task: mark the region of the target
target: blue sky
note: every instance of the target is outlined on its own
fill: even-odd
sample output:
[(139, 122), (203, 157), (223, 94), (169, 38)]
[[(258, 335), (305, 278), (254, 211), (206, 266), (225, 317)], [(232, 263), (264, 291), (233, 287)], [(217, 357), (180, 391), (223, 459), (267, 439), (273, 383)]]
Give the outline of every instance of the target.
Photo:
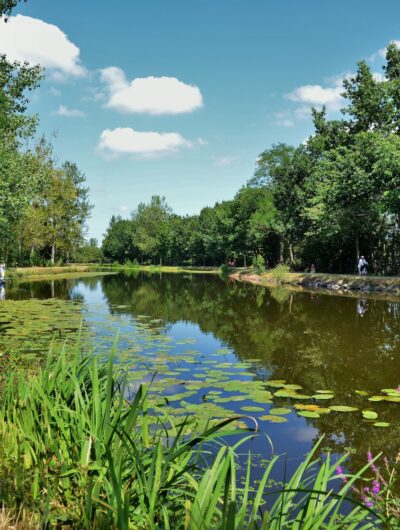
[(358, 59), (368, 59), (375, 72), (382, 73), (382, 51), (390, 40), (400, 39), (400, 2), (396, 0), (325, 0), (251, 0), (168, 0), (83, 0), (29, 0), (17, 8), (8, 23), (0, 28), (0, 53), (7, 53), (10, 58), (37, 60), (46, 65), (47, 78), (32, 99), (30, 110), (40, 114), (40, 132), (57, 134), (53, 141), (59, 160), (73, 160), (85, 172), (94, 209), (89, 224), (89, 235), (101, 239), (112, 214), (126, 216), (142, 201), (148, 201), (153, 194), (164, 195), (177, 214), (196, 213), (203, 207), (231, 197), (252, 175), (257, 154), (279, 141), (296, 144), (303, 141), (312, 131), (308, 110), (313, 105), (326, 104), (332, 117), (340, 107), (340, 85), (342, 77), (354, 72)]

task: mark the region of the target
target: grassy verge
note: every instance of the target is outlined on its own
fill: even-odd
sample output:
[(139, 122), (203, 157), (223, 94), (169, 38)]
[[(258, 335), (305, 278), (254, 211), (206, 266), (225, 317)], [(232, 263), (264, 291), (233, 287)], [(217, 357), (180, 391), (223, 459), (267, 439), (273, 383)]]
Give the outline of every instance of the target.
[(181, 266), (168, 266), (146, 265), (102, 265), (101, 268), (105, 270), (132, 270), (142, 272), (149, 272), (180, 273), (203, 274), (217, 274), (221, 271), (219, 267), (203, 267)]
[(75, 352), (62, 351), (49, 356), (46, 365), (27, 380), (24, 373), (14, 373), (5, 389), (0, 410), (0, 499), (3, 508), (2, 516), (18, 528), (90, 528), (202, 530), (216, 529), (221, 530), (316, 528), (380, 528), (380, 517), (363, 504), (350, 499), (353, 487), (368, 468), (369, 463), (356, 475), (338, 476), (336, 468), (346, 457), (334, 463), (328, 453), (323, 460), (318, 460), (314, 449), (282, 485), (271, 480), (271, 474), (279, 457), (275, 456), (265, 464), (259, 481), (253, 483), (251, 475), (252, 464), (250, 455), (242, 473), (238, 471), (237, 455), (243, 442), (255, 434), (243, 431), (241, 441), (230, 447), (218, 438), (218, 430), (238, 418), (231, 418), (205, 430), (200, 436), (191, 435), (191, 420), (183, 418), (177, 423), (164, 413), (161, 405), (150, 412), (159, 418), (150, 425), (145, 385), (132, 394), (124, 374), (114, 372), (113, 357), (106, 365), (91, 355), (81, 358), (78, 346)]
[(279, 266), (274, 269), (261, 273), (254, 269), (248, 269), (234, 270), (230, 273), (232, 277), (246, 281), (251, 281), (265, 285), (273, 285), (280, 284), (293, 285), (307, 287), (315, 287), (324, 289), (356, 291), (384, 292), (400, 294), (400, 277), (366, 276), (335, 274), (294, 272), (290, 272), (287, 267)]

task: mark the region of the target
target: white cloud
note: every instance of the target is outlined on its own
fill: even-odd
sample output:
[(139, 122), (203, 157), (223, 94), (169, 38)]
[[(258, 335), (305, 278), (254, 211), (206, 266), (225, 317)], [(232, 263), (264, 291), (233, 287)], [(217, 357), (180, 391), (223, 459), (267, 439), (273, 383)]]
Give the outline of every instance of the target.
[(62, 94), (60, 90), (54, 87), (50, 87), (49, 91), (51, 95), (55, 96), (56, 97), (62, 96), (60, 95)]
[(63, 105), (60, 105), (57, 110), (52, 113), (56, 115), (64, 117), (83, 117), (86, 115), (83, 111), (76, 109), (69, 108)]
[(126, 78), (124, 73), (119, 67), (109, 67), (101, 70), (101, 79), (106, 86), (108, 91), (108, 99), (106, 106), (122, 112), (133, 113), (145, 113), (154, 115), (169, 114), (175, 114), (191, 112), (199, 108), (203, 105), (202, 94), (197, 86), (186, 84), (179, 80), (173, 77), (153, 77), (139, 78), (133, 79), (130, 83)]
[(231, 165), (238, 160), (238, 157), (236, 156), (221, 156), (215, 160), (215, 165), (219, 167), (226, 167)]
[(287, 109), (276, 112), (275, 112), (274, 116), (276, 117), (275, 124), (282, 127), (287, 127), (289, 128), (294, 126), (294, 121), (291, 110)]
[(386, 81), (387, 79), (384, 74), (383, 74), (379, 72), (373, 72), (372, 75), (374, 80), (379, 83)]
[(86, 75), (86, 71), (80, 62), (80, 49), (55, 25), (47, 23), (42, 20), (22, 15), (17, 15), (9, 18), (7, 23), (0, 23), (0, 53), (7, 55), (8, 60), (27, 61), (32, 64), (40, 64), (50, 70), (55, 79), (62, 80), (69, 76), (80, 77)]
[[(377, 53), (373, 54), (370, 58), (370, 60), (374, 61), (376, 58), (378, 56), (385, 59), (386, 57), (387, 47), (380, 49)], [(400, 40), (392, 40), (391, 42), (395, 44), (396, 44), (397, 47), (400, 47)]]
[(113, 158), (117, 156), (126, 154), (139, 155), (147, 157), (165, 155), (179, 150), (182, 148), (192, 148), (194, 144), (186, 139), (178, 133), (165, 133), (136, 131), (131, 128), (117, 128), (115, 129), (105, 129), (101, 134), (98, 146), (98, 149), (108, 157)]
[(341, 85), (339, 85), (332, 87), (323, 87), (320, 85), (306, 85), (299, 87), (285, 97), (296, 102), (306, 103), (312, 105), (320, 106), (325, 105), (330, 110), (337, 110), (340, 108), (343, 99), (341, 95), (343, 89)]

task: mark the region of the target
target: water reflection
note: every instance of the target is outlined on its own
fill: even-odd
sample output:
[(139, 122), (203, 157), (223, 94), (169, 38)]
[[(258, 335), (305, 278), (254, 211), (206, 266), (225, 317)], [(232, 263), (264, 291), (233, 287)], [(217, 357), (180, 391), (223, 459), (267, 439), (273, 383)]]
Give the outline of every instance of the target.
[[(336, 452), (343, 452), (349, 445), (359, 450), (353, 457), (355, 467), (362, 466), (367, 449), (384, 450), (386, 455), (395, 455), (399, 448), (398, 437), (398, 403), (370, 403), (356, 394), (355, 389), (379, 394), (381, 388), (396, 388), (400, 382), (400, 302), (374, 299), (335, 296), (293, 291), (280, 287), (271, 290), (255, 285), (226, 281), (211, 275), (150, 275), (136, 273), (54, 282), (35, 282), (21, 285), (11, 293), (14, 298), (34, 297), (85, 298), (86, 303), (105, 303), (104, 320), (109, 315), (135, 321), (138, 315), (147, 315), (154, 319), (160, 319), (164, 326), (183, 325), (186, 336), (190, 331), (202, 336), (198, 348), (202, 347), (201, 342), (211, 335), (234, 350), (236, 357), (243, 361), (250, 361), (255, 377), (281, 379), (301, 385), (307, 395), (321, 389), (331, 389), (335, 395), (335, 403), (372, 408), (378, 412), (381, 421), (388, 421), (392, 424), (386, 429), (374, 428), (362, 421), (359, 414), (334, 413), (308, 420), (292, 415), (289, 424), (268, 426), (268, 432), (273, 435), (279, 450), (292, 448), (297, 444), (308, 444), (325, 433), (326, 444)], [(286, 404), (283, 398), (278, 404)]]

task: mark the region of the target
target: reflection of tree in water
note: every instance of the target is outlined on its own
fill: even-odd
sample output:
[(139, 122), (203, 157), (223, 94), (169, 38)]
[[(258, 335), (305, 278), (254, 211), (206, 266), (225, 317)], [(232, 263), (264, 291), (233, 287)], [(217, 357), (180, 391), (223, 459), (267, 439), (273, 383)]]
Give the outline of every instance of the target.
[[(82, 283), (88, 286), (93, 285), (93, 289), (98, 288), (99, 278), (85, 278), (84, 280), (80, 279), (73, 280), (69, 279), (58, 279), (46, 281), (24, 281), (12, 283), (10, 287), (6, 289), (6, 297), (15, 300), (24, 300), (32, 298), (45, 299), (56, 298), (64, 300), (79, 300), (83, 301), (83, 296), (77, 288)], [(96, 282), (92, 284), (91, 282)]]
[[(299, 293), (293, 293), (281, 288), (270, 291), (262, 287), (240, 283), (227, 283), (215, 276), (141, 275), (137, 277), (122, 275), (102, 278), (103, 290), (112, 312), (136, 315), (143, 314), (171, 323), (182, 321), (197, 323), (203, 333), (211, 333), (233, 349), (242, 360), (258, 358), (263, 362), (253, 365), (258, 377), (264, 377), (269, 372), (270, 378), (281, 379), (302, 385), (306, 393), (313, 393), (319, 389), (330, 389), (335, 393), (335, 404), (350, 404), (378, 411), (380, 420), (393, 420), (400, 404), (371, 403), (355, 394), (356, 389), (377, 393), (383, 388), (397, 387), (400, 382), (400, 303), (368, 300), (368, 309), (361, 319), (357, 310), (358, 299)], [(350, 446), (361, 448), (360, 459), (370, 447), (385, 447), (390, 455), (398, 448), (397, 437), (393, 431), (398, 425), (384, 429), (373, 428), (361, 421), (359, 413), (331, 413), (309, 423), (327, 436), (326, 443), (338, 451)], [(130, 308), (117, 308), (116, 305), (126, 305)]]

